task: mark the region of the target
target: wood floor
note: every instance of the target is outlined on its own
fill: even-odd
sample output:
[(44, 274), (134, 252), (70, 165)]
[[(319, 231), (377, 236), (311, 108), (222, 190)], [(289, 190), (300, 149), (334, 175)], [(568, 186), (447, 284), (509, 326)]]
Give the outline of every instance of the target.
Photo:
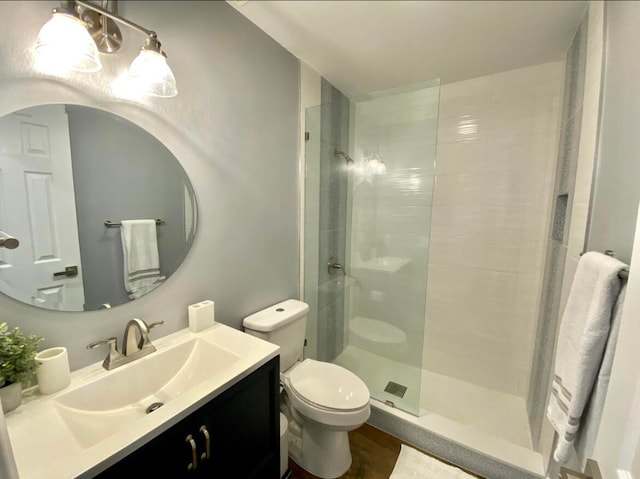
[[(352, 464), (350, 468), (340, 479), (388, 479), (392, 472), (401, 449), (401, 445), (405, 443), (397, 438), (366, 424), (349, 433), (352, 458)], [(290, 479), (319, 479), (308, 472), (289, 459), (289, 467), (293, 473)]]

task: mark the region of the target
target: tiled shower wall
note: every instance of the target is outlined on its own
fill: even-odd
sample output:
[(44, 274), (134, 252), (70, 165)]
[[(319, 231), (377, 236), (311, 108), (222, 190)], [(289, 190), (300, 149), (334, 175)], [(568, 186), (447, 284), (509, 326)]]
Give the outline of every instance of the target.
[[(581, 253), (584, 249), (592, 187), (593, 172), (597, 154), (604, 41), (604, 5), (602, 1), (589, 2), (589, 7), (575, 35), (566, 57), (565, 88), (556, 178), (555, 197), (559, 198), (553, 216), (553, 228), (548, 240), (546, 265), (529, 397), (527, 403), (533, 442), (545, 456), (549, 454), (553, 433), (549, 424), (544, 418), (549, 391), (549, 383), (553, 362), (556, 334)], [(578, 440), (578, 445), (584, 452), (593, 446)]]
[(342, 351), (344, 342), (344, 312), (345, 292), (343, 287), (336, 287), (334, 279), (329, 273), (327, 264), (332, 256), (341, 264), (345, 266), (347, 201), (348, 179), (345, 158), (333, 154), (335, 149), (348, 151), (349, 141), (349, 99), (323, 78), (321, 84), (320, 142), (319, 149), (319, 244), (317, 260), (318, 284), (317, 309), (317, 359), (324, 361), (331, 361)]
[(544, 248), (546, 242), (555, 168), (563, 67), (563, 62), (554, 62), (441, 86), (436, 164), (429, 257), (424, 345), (424, 369), (496, 390), (525, 397), (528, 389), (544, 263)]
[(543, 285), (534, 354), (527, 405), (533, 443), (537, 444), (545, 411), (547, 387), (553, 361), (553, 351), (558, 321), (568, 238), (568, 230), (571, 220), (571, 206), (574, 186), (582, 117), (582, 95), (584, 87), (587, 29), (587, 21), (583, 21), (576, 33), (566, 56), (563, 105), (557, 164), (555, 175), (554, 204), (547, 246)]
[(301, 251), (301, 282), (304, 300), (311, 307), (307, 319), (307, 345), (304, 356), (330, 362), (342, 351), (344, 344), (344, 319), (345, 289), (341, 271), (331, 276), (326, 265), (332, 257), (345, 267), (348, 175), (345, 158), (334, 155), (334, 150), (348, 151), (349, 141), (349, 99), (308, 66), (303, 64), (301, 68), (301, 109), (303, 130), (309, 134), (307, 139), (302, 138), (301, 169), (304, 173), (304, 183), (301, 194), (304, 206), (301, 212), (301, 235), (303, 239)]

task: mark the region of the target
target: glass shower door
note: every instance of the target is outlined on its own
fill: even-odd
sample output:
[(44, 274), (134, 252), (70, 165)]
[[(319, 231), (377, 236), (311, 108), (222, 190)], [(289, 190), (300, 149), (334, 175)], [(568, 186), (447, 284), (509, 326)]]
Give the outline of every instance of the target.
[[(306, 357), (335, 362), (357, 374), (367, 385), (373, 398), (416, 415), (420, 414), (420, 401), (428, 252), (435, 155), (439, 89), (439, 81), (355, 98), (348, 103), (348, 114), (344, 111), (345, 105), (327, 104), (307, 109), (306, 114), (305, 177), (304, 198), (304, 300), (311, 306), (308, 318)], [(332, 260), (341, 267), (332, 268), (328, 264)]]
[(355, 166), (351, 180), (348, 229), (348, 270), (354, 284), (349, 290), (348, 304), (345, 314), (348, 330), (345, 348), (335, 361), (359, 375), (367, 384), (373, 398), (416, 415), (420, 414), (427, 270), (432, 194), (433, 190), (439, 93), (439, 81), (354, 98), (351, 103), (351, 145)]
[(304, 208), (303, 212), (304, 224), (303, 237), (301, 242), (303, 250), (302, 254), (303, 260), (301, 265), (303, 269), (304, 278), (303, 287), (303, 300), (311, 307), (307, 317), (305, 357), (318, 359), (318, 281), (320, 255), (319, 251), (320, 211), (320, 129), (323, 107), (321, 106), (306, 109), (305, 118), (305, 164), (303, 198)]

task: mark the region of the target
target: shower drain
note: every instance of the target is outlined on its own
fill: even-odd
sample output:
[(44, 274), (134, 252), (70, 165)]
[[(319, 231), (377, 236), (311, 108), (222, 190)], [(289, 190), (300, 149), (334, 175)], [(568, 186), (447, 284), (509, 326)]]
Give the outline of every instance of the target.
[(407, 390), (407, 387), (392, 381), (389, 381), (387, 385), (384, 390), (384, 391), (396, 396), (402, 399)]

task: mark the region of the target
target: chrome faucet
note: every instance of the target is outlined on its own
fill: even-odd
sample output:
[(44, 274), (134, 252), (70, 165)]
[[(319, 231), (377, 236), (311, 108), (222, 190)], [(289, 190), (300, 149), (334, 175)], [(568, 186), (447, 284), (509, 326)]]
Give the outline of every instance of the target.
[[(130, 356), (144, 350), (144, 351), (148, 351), (147, 354), (156, 350), (148, 338), (149, 328), (145, 322), (137, 318), (133, 318), (127, 323), (124, 334), (123, 343), (123, 353), (125, 357)], [(139, 338), (136, 340), (136, 329), (138, 330)]]
[[(156, 350), (148, 336), (150, 330), (157, 326), (164, 324), (164, 321), (155, 322), (149, 325), (142, 320), (137, 318), (133, 318), (126, 324), (123, 340), (123, 350), (121, 354), (117, 348), (117, 338), (113, 337), (106, 340), (94, 342), (88, 345), (86, 349), (93, 349), (105, 345), (109, 345), (109, 353), (103, 362), (103, 367), (107, 370), (111, 370), (152, 353)], [(138, 332), (136, 335), (136, 328)]]

